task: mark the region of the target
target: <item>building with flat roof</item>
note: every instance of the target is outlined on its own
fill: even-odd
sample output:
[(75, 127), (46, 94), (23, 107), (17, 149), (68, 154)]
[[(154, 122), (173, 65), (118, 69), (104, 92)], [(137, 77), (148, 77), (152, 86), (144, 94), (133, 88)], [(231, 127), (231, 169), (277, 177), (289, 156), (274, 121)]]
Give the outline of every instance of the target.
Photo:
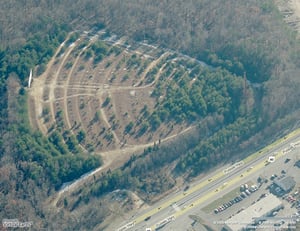
[(287, 193), (288, 193), (295, 187), (296, 183), (293, 177), (289, 176), (285, 176), (287, 177), (282, 177), (284, 178), (274, 180), (274, 182), (270, 188), (270, 192), (274, 194), (274, 195), (281, 196)]
[(232, 231), (236, 231), (245, 230), (250, 227), (255, 225), (256, 224), (265, 217), (270, 216), (274, 211), (278, 210), (283, 207), (283, 205), (280, 199), (279, 199), (275, 196), (271, 194), (270, 194), (260, 200), (239, 213), (235, 215), (229, 219), (225, 221), (224, 230)]

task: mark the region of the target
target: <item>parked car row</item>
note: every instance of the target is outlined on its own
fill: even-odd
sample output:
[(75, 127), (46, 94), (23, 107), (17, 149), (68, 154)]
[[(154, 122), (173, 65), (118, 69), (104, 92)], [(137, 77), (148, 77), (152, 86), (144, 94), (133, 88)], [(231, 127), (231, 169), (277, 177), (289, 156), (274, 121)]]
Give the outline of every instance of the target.
[(226, 203), (225, 203), (214, 210), (215, 214), (219, 213), (220, 212), (221, 212), (230, 207), (234, 204), (239, 202), (242, 201), (244, 197), (241, 195), (239, 196), (238, 196)]
[(235, 198), (224, 204), (215, 209), (214, 208), (214, 213), (216, 214), (221, 212), (232, 206), (232, 205), (241, 201), (246, 198), (246, 197), (252, 195), (250, 194), (258, 190), (258, 187), (255, 185), (250, 186), (252, 187), (248, 187), (248, 185), (243, 185), (243, 191), (240, 195), (235, 197)]
[(248, 184), (243, 184), (242, 186), (241, 184), (240, 190), (241, 192), (245, 192), (246, 194), (251, 195), (249, 194), (258, 190), (258, 186), (257, 185), (253, 185), (249, 187)]

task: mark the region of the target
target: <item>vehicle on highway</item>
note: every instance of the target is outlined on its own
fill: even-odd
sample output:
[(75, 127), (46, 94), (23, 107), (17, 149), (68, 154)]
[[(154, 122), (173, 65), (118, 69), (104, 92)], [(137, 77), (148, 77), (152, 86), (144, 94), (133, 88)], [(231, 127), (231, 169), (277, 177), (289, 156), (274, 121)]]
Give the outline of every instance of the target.
[(149, 216), (145, 218), (144, 221), (147, 221), (151, 219), (151, 216)]

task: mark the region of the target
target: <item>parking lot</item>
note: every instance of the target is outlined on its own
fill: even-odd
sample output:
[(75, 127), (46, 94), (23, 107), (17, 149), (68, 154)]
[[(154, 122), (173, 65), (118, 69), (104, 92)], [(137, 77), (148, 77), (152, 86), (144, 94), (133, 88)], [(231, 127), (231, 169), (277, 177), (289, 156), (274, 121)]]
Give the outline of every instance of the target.
[(235, 204), (237, 204), (248, 197), (250, 197), (252, 193), (256, 192), (262, 184), (258, 184), (260, 185), (258, 186), (255, 184), (254, 184), (249, 187), (249, 185), (247, 184), (242, 184), (240, 188), (240, 194), (234, 197), (230, 200), (226, 202), (225, 202), (221, 205), (214, 209), (214, 213), (216, 214), (220, 213), (229, 208)]
[[(290, 176), (295, 180), (296, 184), (290, 192), (286, 193), (281, 192), (276, 196), (282, 201), (283, 209), (276, 211), (271, 215), (272, 219), (278, 219), (278, 222), (272, 223), (272, 229), (276, 230), (284, 228), (292, 228), (296, 225), (291, 223), (300, 219), (300, 195), (299, 197), (300, 189), (300, 168), (295, 165), (298, 158), (298, 154), (295, 149), (285, 157), (275, 161), (265, 167), (263, 171), (256, 175), (251, 179), (247, 179), (247, 181), (235, 190), (235, 195), (230, 199), (225, 196), (223, 197), (228, 199), (222, 201), (212, 209), (209, 213), (215, 224), (224, 224), (225, 221), (244, 210), (264, 197), (271, 193), (274, 182), (277, 182), (289, 176)], [(289, 220), (279, 219), (281, 218), (289, 218)], [(222, 225), (219, 226), (221, 231)], [(252, 182), (247, 184), (248, 181)]]

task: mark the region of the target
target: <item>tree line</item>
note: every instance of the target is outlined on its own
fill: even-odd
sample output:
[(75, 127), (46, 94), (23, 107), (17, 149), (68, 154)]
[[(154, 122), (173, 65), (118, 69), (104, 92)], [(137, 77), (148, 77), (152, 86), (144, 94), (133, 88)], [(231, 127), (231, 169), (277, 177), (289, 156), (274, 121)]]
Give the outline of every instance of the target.
[[(14, 106), (7, 109), (10, 115), (8, 129), (9, 133), (15, 134), (15, 139), (10, 141), (10, 144), (13, 148), (12, 153), (16, 164), (19, 170), (25, 173), (24, 178), (32, 179), (39, 184), (48, 184), (53, 186), (57, 189), (64, 183), (76, 179), (85, 173), (101, 165), (102, 161), (100, 157), (86, 154), (80, 149), (78, 140), (65, 130), (63, 137), (58, 130), (50, 133), (49, 137), (45, 137), (37, 131), (33, 131), (30, 127), (28, 119), (27, 104), (27, 94), (22, 85), (27, 85), (27, 82), (30, 69), (36, 67), (42, 72), (60, 43), (65, 39), (68, 32), (65, 28), (58, 26), (50, 31), (54, 34), (46, 34), (38, 33), (32, 36), (23, 46), (18, 49), (14, 49), (8, 48), (0, 53), (1, 75), (1, 82), (5, 83), (2, 85), (1, 94), (5, 95), (6, 91), (8, 75), (13, 79), (16, 75), (21, 83), (20, 91), (16, 93), (10, 88), (10, 94), (16, 94), (14, 98), (10, 98), (10, 103)], [(70, 37), (69, 43), (76, 39), (76, 35)]]

